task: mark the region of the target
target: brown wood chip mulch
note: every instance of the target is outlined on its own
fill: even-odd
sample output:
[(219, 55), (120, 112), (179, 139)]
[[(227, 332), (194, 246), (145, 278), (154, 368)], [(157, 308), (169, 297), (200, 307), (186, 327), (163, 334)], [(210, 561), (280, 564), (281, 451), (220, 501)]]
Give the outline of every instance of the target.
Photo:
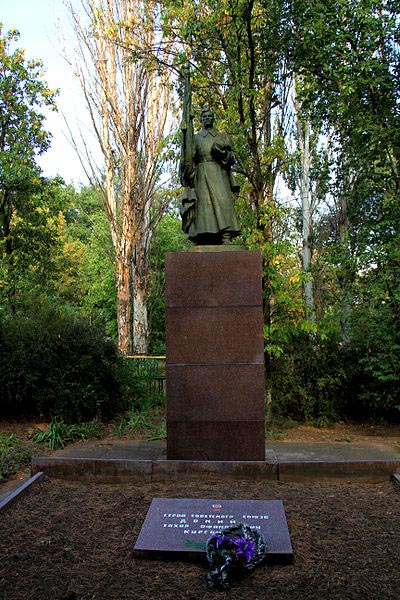
[[(380, 484), (300, 484), (296, 483), (225, 481), (219, 483), (199, 481), (126, 485), (100, 485), (48, 480), (34, 486), (10, 508), (0, 515), (0, 600), (111, 600), (184, 599), (297, 600), (320, 599), (345, 600), (361, 599), (400, 600), (400, 486), (391, 482)], [(283, 499), (295, 556), (294, 565), (260, 566), (249, 578), (238, 583), (227, 592), (214, 592), (207, 589), (205, 581), (206, 563), (134, 559), (132, 548), (153, 497), (187, 497), (243, 499)]]

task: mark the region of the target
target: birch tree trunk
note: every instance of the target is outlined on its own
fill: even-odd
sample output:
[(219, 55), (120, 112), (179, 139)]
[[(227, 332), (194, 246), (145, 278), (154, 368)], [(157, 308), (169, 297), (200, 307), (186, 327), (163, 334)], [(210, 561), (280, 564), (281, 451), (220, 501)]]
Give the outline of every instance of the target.
[(130, 328), (131, 318), (131, 305), (130, 282), (130, 266), (119, 260), (117, 265), (118, 269), (117, 284), (117, 319), (119, 350), (122, 354), (128, 354), (131, 350)]
[(310, 274), (310, 270), (312, 265), (312, 254), (311, 237), (312, 227), (313, 201), (311, 188), (310, 173), (311, 156), (310, 149), (310, 134), (311, 128), (310, 123), (307, 119), (303, 121), (301, 118), (299, 104), (296, 95), (294, 99), (294, 104), (296, 116), (297, 141), (300, 152), (300, 170), (298, 183), (300, 191), (302, 212), (302, 249), (299, 254), (301, 259), (302, 267), (302, 271), (305, 276), (305, 280), (303, 284), (304, 296), (307, 316), (311, 321), (315, 321), (315, 309), (313, 287), (313, 282)]
[[(341, 339), (343, 345), (345, 346), (349, 344), (351, 340), (350, 317), (351, 319), (351, 296), (349, 286), (348, 266), (351, 259), (348, 240), (349, 234), (349, 222), (347, 200), (345, 193), (340, 195), (339, 202), (338, 235), (343, 251), (343, 258), (341, 271), (339, 279), (340, 291), (340, 317)], [(345, 189), (352, 184), (349, 182)]]
[(75, 62), (75, 70), (81, 84), (97, 139), (104, 159), (104, 166), (99, 169), (89, 157), (88, 175), (90, 179), (103, 193), (117, 265), (117, 304), (118, 346), (121, 353), (146, 353), (148, 329), (146, 304), (149, 278), (149, 249), (152, 233), (166, 206), (157, 190), (162, 158), (161, 143), (173, 121), (167, 120), (168, 110), (171, 100), (170, 69), (157, 69), (162, 53), (168, 62), (168, 43), (155, 49), (155, 31), (158, 6), (156, 0), (81, 0), (84, 14), (79, 14), (70, 1), (69, 7), (78, 44), (78, 56)]

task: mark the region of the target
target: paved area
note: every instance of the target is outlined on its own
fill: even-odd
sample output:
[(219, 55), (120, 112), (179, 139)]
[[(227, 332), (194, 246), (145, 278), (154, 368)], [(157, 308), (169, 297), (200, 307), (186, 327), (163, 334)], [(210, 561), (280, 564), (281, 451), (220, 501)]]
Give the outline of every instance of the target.
[[(271, 442), (266, 444), (266, 462), (294, 462), (327, 461), (356, 461), (365, 460), (369, 461), (400, 460), (400, 444), (387, 444), (370, 442), (363, 444), (358, 443), (334, 442), (325, 443), (321, 442), (307, 443), (283, 442)], [(166, 441), (118, 440), (103, 442), (95, 441), (72, 444), (53, 453), (54, 457), (61, 457), (95, 459), (151, 460), (166, 460)]]
[(353, 481), (376, 482), (388, 480), (394, 473), (400, 472), (400, 447), (396, 442), (388, 443), (369, 442), (365, 444), (341, 442), (321, 443), (269, 442), (266, 446), (265, 461), (229, 461), (167, 460), (165, 441), (118, 440), (114, 439), (74, 444), (56, 452), (51, 457), (35, 458), (32, 464), (32, 473), (44, 472), (51, 477), (103, 482), (155, 481), (191, 478), (231, 478), (277, 480), (284, 482), (305, 482), (338, 480)]

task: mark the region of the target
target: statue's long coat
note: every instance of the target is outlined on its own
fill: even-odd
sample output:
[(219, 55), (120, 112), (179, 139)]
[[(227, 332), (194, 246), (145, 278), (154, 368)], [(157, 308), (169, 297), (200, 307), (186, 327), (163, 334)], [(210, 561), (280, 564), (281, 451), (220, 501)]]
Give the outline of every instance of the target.
[(223, 232), (230, 232), (232, 237), (239, 235), (240, 229), (234, 210), (234, 191), (237, 187), (231, 172), (231, 167), (234, 162), (231, 138), (226, 134), (218, 132), (214, 129), (203, 129), (194, 136), (194, 170), (195, 209), (194, 220), (189, 232), (189, 238), (195, 241), (197, 236), (205, 234), (217, 234)]

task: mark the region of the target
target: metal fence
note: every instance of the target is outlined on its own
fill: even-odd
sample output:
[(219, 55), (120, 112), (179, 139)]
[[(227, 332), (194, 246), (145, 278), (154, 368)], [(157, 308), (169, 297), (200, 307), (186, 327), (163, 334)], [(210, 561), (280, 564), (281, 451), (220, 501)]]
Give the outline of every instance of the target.
[(166, 356), (128, 355), (127, 355), (125, 358), (130, 361), (130, 365), (132, 369), (133, 380), (139, 387), (143, 388), (152, 393), (165, 394), (165, 364)]

